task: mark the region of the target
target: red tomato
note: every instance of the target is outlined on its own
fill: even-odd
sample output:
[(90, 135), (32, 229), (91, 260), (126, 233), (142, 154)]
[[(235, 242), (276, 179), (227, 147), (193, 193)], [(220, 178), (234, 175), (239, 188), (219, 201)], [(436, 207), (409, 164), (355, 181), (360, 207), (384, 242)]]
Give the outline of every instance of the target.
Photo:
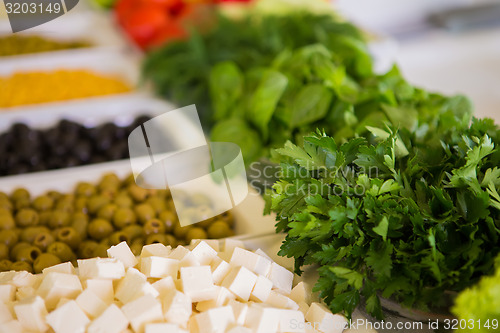
[(171, 40), (183, 39), (188, 36), (187, 32), (184, 28), (179, 20), (173, 20), (160, 31), (158, 33), (150, 42), (147, 48), (150, 49), (155, 47), (160, 46)]
[(134, 41), (142, 48), (146, 47), (156, 36), (163, 29), (169, 24), (171, 20), (168, 14), (159, 5), (151, 4), (144, 4), (133, 10), (122, 23), (125, 30)]
[(147, 0), (147, 2), (153, 3), (158, 5), (162, 7), (167, 10), (170, 10), (178, 7), (183, 5), (183, 0)]
[(137, 5), (137, 1), (135, 0), (118, 0), (115, 5), (114, 10), (116, 14), (116, 17), (121, 24), (132, 11), (135, 6)]

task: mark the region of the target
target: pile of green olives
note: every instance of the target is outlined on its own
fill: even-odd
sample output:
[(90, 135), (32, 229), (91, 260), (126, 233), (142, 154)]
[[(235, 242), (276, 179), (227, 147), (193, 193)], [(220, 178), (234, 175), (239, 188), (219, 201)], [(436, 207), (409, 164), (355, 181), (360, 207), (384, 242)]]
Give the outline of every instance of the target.
[(203, 195), (193, 195), (184, 199), (185, 205), (194, 204), (197, 208), (183, 208), (183, 218), (190, 218), (204, 221), (183, 227), (179, 223), (170, 191), (145, 189), (136, 185), (132, 175), (122, 179), (112, 173), (104, 174), (97, 184), (86, 182), (79, 182), (72, 193), (61, 193), (54, 190), (33, 198), (27, 189), (18, 188), (9, 195), (0, 191), (0, 271), (15, 270), (25, 270), (39, 274), (44, 268), (63, 262), (70, 261), (76, 264), (76, 260), (94, 257), (107, 257), (107, 248), (126, 240), (135, 255), (139, 255), (145, 244), (160, 243), (174, 247), (190, 243), (192, 239), (214, 239), (232, 236), (234, 220), (230, 211), (214, 217), (203, 219), (212, 215), (210, 199)]

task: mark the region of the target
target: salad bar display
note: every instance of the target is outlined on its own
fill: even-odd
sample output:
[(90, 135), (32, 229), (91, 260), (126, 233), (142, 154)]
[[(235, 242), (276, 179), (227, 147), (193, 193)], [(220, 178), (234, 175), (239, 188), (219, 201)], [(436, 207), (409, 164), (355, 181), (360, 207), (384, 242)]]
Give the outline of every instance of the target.
[[(5, 34), (0, 35), (0, 332), (108, 333), (321, 333), (362, 332), (498, 332), (500, 316), (500, 127), (490, 118), (475, 118), (472, 103), (463, 95), (447, 96), (425, 90), (408, 82), (395, 64), (388, 71), (378, 72), (370, 49), (374, 36), (342, 18), (325, 1), (277, 1), (97, 0), (72, 15), (79, 21), (106, 22), (97, 33), (67, 35)], [(222, 171), (232, 210), (220, 211), (220, 195), (200, 186), (197, 192), (170, 178), (167, 169), (188, 174), (179, 157), (200, 135), (213, 142), (232, 142), (239, 146), (247, 172), (249, 193), (240, 205), (235, 205), (235, 188), (227, 168), (220, 168), (212, 161), (210, 178)], [(129, 134), (142, 130), (145, 169), (161, 165), (165, 171), (149, 179), (135, 169)], [(199, 124), (188, 116), (171, 121), (158, 121), (165, 112), (195, 104), (204, 133), (194, 133)], [(172, 156), (155, 153), (159, 141)], [(189, 183), (204, 177), (181, 175)], [(167, 187), (153, 188), (164, 177)], [(104, 50), (108, 36), (115, 47)], [(259, 173), (259, 183), (254, 183), (253, 173)]]

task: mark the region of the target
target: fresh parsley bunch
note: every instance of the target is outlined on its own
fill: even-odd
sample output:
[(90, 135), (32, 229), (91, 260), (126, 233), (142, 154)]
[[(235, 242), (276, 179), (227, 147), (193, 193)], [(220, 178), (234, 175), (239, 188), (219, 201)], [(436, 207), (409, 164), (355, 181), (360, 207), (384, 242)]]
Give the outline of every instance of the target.
[(369, 128), (372, 134), (352, 139), (340, 145), (332, 138), (321, 132), (305, 137), (303, 145), (299, 146), (289, 142), (273, 153), (281, 166), (280, 179), (266, 196), (267, 210), (277, 212), (277, 231), (284, 231), (288, 234), (278, 254), (295, 258), (295, 270), (299, 275), (303, 265), (319, 264), (319, 279), (315, 287), (334, 313), (344, 311), (350, 316), (357, 305), (363, 300), (368, 312), (378, 318), (383, 318), (379, 297), (391, 298), (406, 306), (426, 310), (439, 306), (445, 291), (460, 291), (474, 284), (482, 275), (492, 273), (494, 257), (500, 252), (500, 168), (500, 131), (491, 119), (473, 120), (470, 128), (457, 114), (449, 113), (443, 116), (416, 126), (416, 130), (410, 131), (404, 128)]

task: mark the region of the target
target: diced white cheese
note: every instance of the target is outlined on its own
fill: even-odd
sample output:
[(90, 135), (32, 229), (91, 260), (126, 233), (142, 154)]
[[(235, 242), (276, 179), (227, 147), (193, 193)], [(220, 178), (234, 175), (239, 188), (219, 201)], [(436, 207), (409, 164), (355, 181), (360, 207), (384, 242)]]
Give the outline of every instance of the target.
[(299, 302), (301, 303), (297, 303), (299, 307), (299, 311), (301, 311), (304, 315), (304, 317), (309, 309), (309, 305), (305, 302)]
[(214, 283), (219, 285), (227, 275), (230, 271), (231, 267), (228, 262), (227, 262), (223, 260), (219, 257), (218, 256), (213, 259), (213, 260), (211, 264), (212, 276)]
[(278, 289), (284, 292), (289, 294), (292, 288), (293, 278), (294, 276), (292, 272), (281, 266), (275, 263), (272, 263), (271, 268), (269, 272), (268, 277), (273, 283), (274, 288)]
[(235, 320), (236, 325), (244, 325), (249, 306), (245, 303), (240, 302), (236, 300), (229, 300), (228, 305), (232, 308)]
[(172, 252), (172, 248), (169, 246), (165, 246), (164, 244), (158, 243), (152, 243), (154, 244), (149, 244), (142, 247), (141, 254), (140, 253), (141, 260), (146, 257), (154, 256), (163, 257), (167, 257)]
[(169, 323), (150, 323), (152, 324), (147, 324), (145, 328), (145, 333), (179, 333), (180, 327), (177, 325)]
[(168, 276), (155, 282), (151, 285), (159, 292), (158, 298), (163, 299), (167, 293), (171, 291), (176, 289), (173, 278), (170, 276)]
[(122, 278), (125, 274), (125, 269), (124, 264), (120, 261), (114, 258), (93, 258), (89, 259), (78, 260), (78, 265), (80, 278), (85, 279), (118, 279)]
[(236, 299), (236, 296), (230, 291), (226, 288), (224, 287), (216, 286), (216, 290), (217, 290), (215, 298), (210, 300), (198, 302), (196, 305), (196, 309), (201, 312), (210, 309), (225, 306), (231, 298), (232, 299)]
[(279, 310), (279, 319), (278, 332), (297, 333), (305, 333), (305, 321), (303, 313), (299, 311), (293, 310)]
[(271, 280), (262, 275), (259, 275), (258, 277), (251, 293), (250, 300), (258, 302), (265, 302), (268, 298), (270, 293), (273, 286), (273, 284)]
[(249, 308), (245, 321), (245, 326), (251, 328), (254, 333), (273, 333), (277, 331), (279, 323), (279, 310), (272, 308), (259, 306), (253, 303)]
[(230, 328), (230, 329), (225, 332), (229, 333), (252, 333), (252, 330), (246, 327), (237, 325), (239, 326), (234, 326)]
[(195, 248), (201, 241), (205, 242), (217, 252), (221, 251), (220, 250), (219, 241), (218, 239), (202, 239), (204, 240), (198, 239), (193, 239), (190, 243), (190, 248)]
[[(83, 311), (82, 311), (74, 300), (70, 300), (65, 304), (48, 314), (46, 318), (47, 323), (51, 326), (55, 333), (81, 333), (85, 332), (86, 327), (90, 321)], [(58, 274), (56, 273), (48, 273), (51, 274)]]
[(107, 251), (108, 256), (116, 259), (122, 262), (125, 268), (133, 267), (137, 265), (138, 261), (128, 245), (125, 241), (124, 241), (114, 246), (111, 246)]
[(103, 313), (90, 324), (87, 330), (87, 333), (120, 333), (124, 331), (128, 326), (129, 322), (127, 318), (123, 313), (119, 307), (112, 303)]
[(192, 252), (188, 253), (181, 259), (179, 263), (179, 267), (186, 267), (199, 266), (201, 265), (197, 259)]
[(97, 317), (105, 311), (108, 305), (92, 291), (87, 289), (82, 292), (76, 299), (76, 302), (81, 309), (85, 312), (88, 317), (92, 319)]
[(267, 300), (266, 299), (266, 304), (268, 304), (274, 307), (284, 309), (298, 310), (299, 308), (298, 304), (296, 303), (288, 297), (281, 294), (273, 290), (274, 291), (271, 291)]
[(267, 259), (257, 254), (241, 248), (235, 248), (232, 255), (231, 259), (229, 263), (233, 266), (242, 266), (257, 274), (266, 276), (270, 271), (272, 262)]
[(6, 272), (0, 272), (0, 285), (8, 284), (12, 284), (16, 287), (25, 287), (27, 286), (36, 287), (36, 285), (39, 281), (38, 277), (26, 271), (8, 271)]
[(348, 323), (346, 318), (339, 314), (332, 314), (327, 307), (319, 303), (313, 302), (310, 307), (305, 317), (306, 320), (311, 323), (315, 323), (316, 328), (320, 331), (326, 333), (341, 333), (344, 329)]
[(27, 286), (29, 287), (21, 287), (17, 289), (15, 298), (19, 301), (23, 300), (23, 299), (31, 297), (36, 294), (36, 292), (35, 288), (31, 287)]
[(56, 308), (58, 308), (62, 306), (71, 300), (72, 299), (65, 298), (67, 297), (62, 297), (62, 299), (61, 297), (57, 303)]
[(26, 330), (36, 332), (44, 332), (49, 328), (45, 321), (45, 317), (47, 314), (47, 312), (44, 301), (41, 297), (37, 296), (33, 296), (23, 300), (19, 302), (14, 305), (14, 309), (17, 319)]
[(71, 262), (66, 262), (51, 266), (43, 269), (42, 272), (45, 275), (51, 272), (55, 272), (67, 274), (76, 274), (76, 272), (75, 268)]
[(297, 303), (306, 302), (304, 303), (309, 303), (307, 287), (305, 283), (301, 281), (292, 289), (290, 294), (289, 297)]
[(228, 238), (227, 238), (223, 240), (223, 244), (222, 249), (224, 252), (232, 252), (236, 248), (240, 248), (245, 249), (244, 243), (242, 241)]
[(190, 251), (186, 248), (182, 246), (177, 246), (169, 255), (168, 257), (172, 259), (175, 259), (181, 261)]
[(0, 302), (0, 324), (11, 321), (14, 319), (13, 312), (12, 303)]
[(147, 281), (147, 277), (136, 269), (134, 268), (129, 268), (126, 273), (123, 279), (120, 280), (117, 285), (116, 290), (114, 297), (120, 301), (125, 304), (145, 295), (150, 295), (156, 298), (160, 293)]
[(211, 270), (209, 266), (196, 266), (194, 267), (181, 267), (180, 272), (180, 278), (183, 292), (191, 298), (192, 302), (197, 302), (209, 300), (214, 298), (216, 291), (215, 287), (213, 283)]
[(179, 260), (162, 257), (154, 256), (150, 256), (141, 259), (141, 272), (147, 276), (145, 277), (158, 278), (163, 278), (169, 276), (173, 278), (177, 278), (179, 267)]
[(260, 248), (256, 250), (253, 252), (267, 259), (272, 262), (274, 262), (270, 256), (261, 249)]
[(10, 284), (3, 284), (1, 285), (0, 286), (0, 302), (9, 302), (14, 301), (16, 294), (16, 288), (14, 285)]
[(36, 293), (45, 300), (46, 308), (50, 311), (55, 308), (60, 298), (75, 299), (82, 290), (82, 286), (80, 280), (77, 275), (51, 272), (44, 276), (43, 280)]
[(191, 252), (199, 263), (201, 264), (199, 265), (210, 265), (212, 261), (216, 256), (217, 258), (217, 251), (216, 251), (209, 245), (204, 241), (200, 241), (196, 246)]
[(210, 309), (194, 316), (197, 322), (199, 331), (201, 333), (225, 333), (227, 327), (231, 324), (235, 322), (234, 315), (231, 306), (225, 306), (223, 307)]
[(163, 320), (163, 316), (161, 303), (151, 295), (146, 295), (126, 304), (122, 307), (122, 311), (128, 319), (132, 327), (136, 332), (140, 333), (144, 332), (145, 325), (152, 322), (159, 321)]
[(192, 313), (192, 302), (190, 298), (185, 294), (174, 289), (167, 293), (163, 299), (162, 305), (163, 305), (164, 316), (167, 322), (168, 322), (184, 326), (186, 325)]
[(242, 266), (232, 268), (228, 275), (224, 279), (221, 284), (224, 288), (225, 287), (235, 294), (240, 301), (248, 301), (255, 284), (257, 280), (257, 275), (256, 275), (246, 268)]
[(89, 279), (84, 281), (85, 290), (91, 291), (96, 295), (102, 299), (104, 303), (108, 305), (112, 303), (114, 299), (114, 295), (113, 282), (112, 280), (104, 279)]
[(22, 326), (19, 321), (15, 320), (11, 320), (13, 321), (6, 322), (1, 324), (0, 327), (0, 333), (24, 333), (24, 330)]

